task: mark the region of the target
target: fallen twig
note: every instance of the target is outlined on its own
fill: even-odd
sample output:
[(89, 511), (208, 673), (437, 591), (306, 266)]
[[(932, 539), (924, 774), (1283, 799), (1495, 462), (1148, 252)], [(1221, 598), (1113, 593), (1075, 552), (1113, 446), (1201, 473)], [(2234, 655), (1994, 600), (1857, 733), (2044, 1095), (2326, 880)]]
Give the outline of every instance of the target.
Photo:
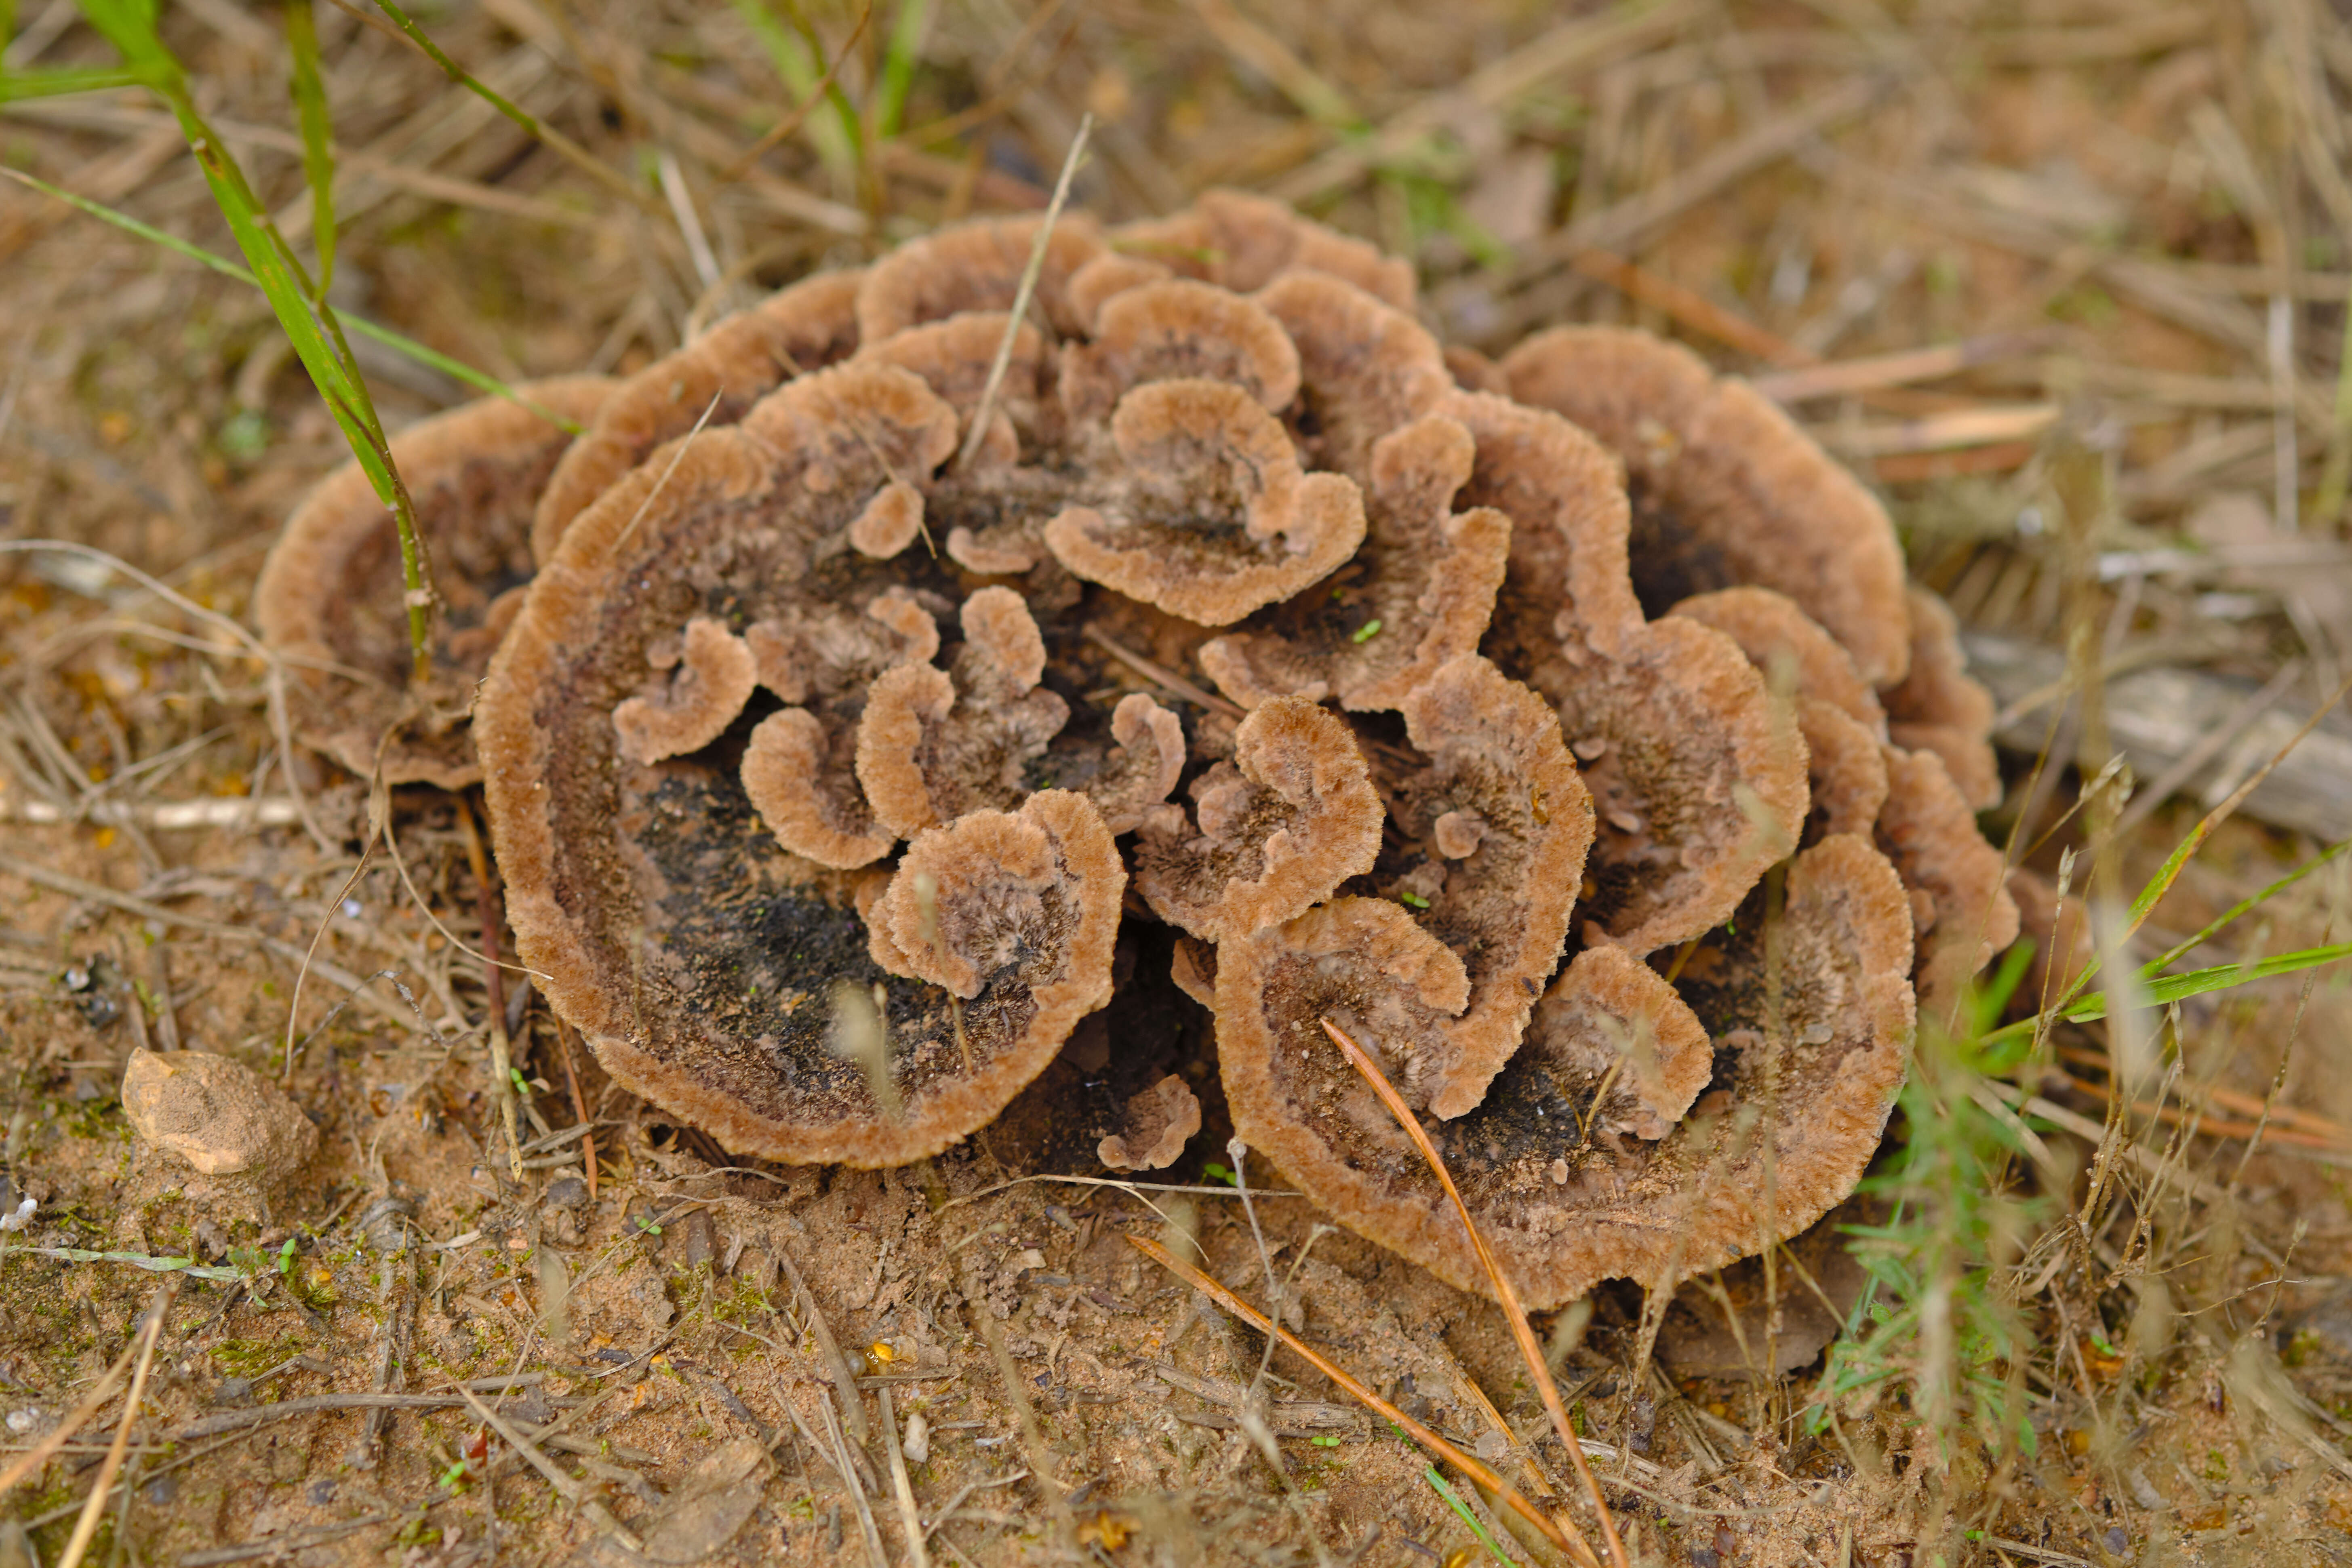
[(1518, 1513), (1560, 1550), (1573, 1552), (1570, 1536), (1488, 1467), (1385, 1400), (1322, 1353), (1249, 1306), (1211, 1277), (1179, 1259), (1155, 1241), (1129, 1234), (1128, 1242), (1262, 1333), (1270, 1333), (1367, 1407), (1500, 1497), (1504, 1504)]

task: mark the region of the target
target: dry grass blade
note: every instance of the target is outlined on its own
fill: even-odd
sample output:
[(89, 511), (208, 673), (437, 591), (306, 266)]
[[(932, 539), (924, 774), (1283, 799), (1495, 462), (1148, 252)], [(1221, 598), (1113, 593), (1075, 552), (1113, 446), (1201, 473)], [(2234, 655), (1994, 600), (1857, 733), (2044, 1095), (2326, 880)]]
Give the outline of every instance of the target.
[(79, 1404), (40, 1439), (0, 1472), (0, 1497), (26, 1477), (37, 1473), (110, 1397), (137, 1352), (136, 1342), (127, 1347)]
[(1471, 1215), (1433, 1142), (1375, 1062), (1341, 1029), (1326, 1018), (1319, 1020), (1325, 1031), (1371, 1087), (1416, 1146), (1460, 1215), (1562, 1446), (1568, 1453), (1594, 1509), (1613, 1568), (1628, 1568), (1629, 1561), (1598, 1481), (1586, 1460), (1545, 1357), (1515, 1290)]
[(1131, 1245), (1262, 1333), (1270, 1333), (1360, 1403), (1493, 1493), (1555, 1544), (1590, 1566), (1598, 1562), (1570, 1522), (1549, 1519), (1488, 1467), (1391, 1405), (1322, 1353), (1248, 1305), (1216, 1280), (1178, 1258), (1155, 1241), (1129, 1234), (1126, 1238)]
[(458, 1391), (467, 1406), (517, 1453), (525, 1458), (557, 1491), (619, 1542), (634, 1552), (643, 1552), (643, 1542), (612, 1515), (604, 1503), (546, 1457), (544, 1453), (470, 1390), (459, 1384)]
[(1094, 116), (1090, 111), (1082, 117), (1066, 156), (1055, 186), (1043, 217), (1008, 315), (1005, 331), (992, 364), (957, 460), (959, 465), (969, 463), (985, 439), (990, 418), (1038, 280), (1042, 273), (1052, 235), (1093, 129)]
[(58, 1568), (78, 1568), (103, 1515), (110, 1491), (126, 1455), (131, 1430), (136, 1420), (158, 1341), (170, 1306), (176, 1298), (179, 1281), (168, 1280), (151, 1302), (145, 1331), (139, 1342), (138, 1360), (116, 1432), (71, 1538), (58, 1563)]

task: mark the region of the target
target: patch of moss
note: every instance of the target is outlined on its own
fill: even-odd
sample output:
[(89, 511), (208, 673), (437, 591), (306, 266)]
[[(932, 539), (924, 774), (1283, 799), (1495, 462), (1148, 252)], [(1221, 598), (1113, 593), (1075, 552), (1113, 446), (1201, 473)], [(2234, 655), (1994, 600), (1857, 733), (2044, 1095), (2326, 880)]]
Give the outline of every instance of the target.
[(300, 1353), (304, 1342), (299, 1335), (289, 1333), (269, 1340), (226, 1338), (213, 1348), (211, 1354), (215, 1365), (226, 1375), (249, 1378), (260, 1374)]

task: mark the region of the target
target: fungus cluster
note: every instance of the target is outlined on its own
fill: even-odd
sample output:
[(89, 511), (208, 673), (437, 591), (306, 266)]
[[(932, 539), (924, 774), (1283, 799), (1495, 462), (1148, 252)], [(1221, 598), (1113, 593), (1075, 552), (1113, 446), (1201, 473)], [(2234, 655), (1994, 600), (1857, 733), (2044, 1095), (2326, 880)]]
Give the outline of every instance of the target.
[[(1240, 1136), (1339, 1219), (1460, 1286), (1480, 1288), (1460, 1226), (1410, 1142), (1324, 1034), (1327, 1020), (1364, 1046), (1423, 1122), (1531, 1305), (1557, 1304), (1614, 1275), (1665, 1285), (1800, 1230), (1852, 1191), (1901, 1081), (1916, 1010), (1947, 1006), (2016, 921), (1972, 812), (1995, 790), (1983, 694), (1965, 677), (1948, 613), (1907, 585), (1878, 504), (1765, 400), (1654, 338), (1581, 329), (1541, 334), (1497, 363), (1444, 350), (1415, 319), (1410, 268), (1262, 199), (1215, 192), (1179, 216), (1106, 231), (1081, 218), (982, 221), (911, 242), (863, 270), (810, 279), (583, 405), (583, 437), (507, 439), (510, 408), (449, 416), (490, 468), (468, 525), (501, 541), (502, 577), (440, 541), (443, 591), (497, 648), (470, 721), (520, 952), (616, 1079), (740, 1152), (792, 1161), (900, 1164), (977, 1135), (998, 1157), (1052, 1147), (1125, 1171), (1172, 1163), (1219, 1097)], [(265, 581), (264, 626), (322, 663), (366, 663), (270, 599), (319, 557), (329, 486), (296, 522)], [(381, 563), (389, 523), (344, 499), (339, 560)], [(1167, 1039), (1213, 1018), (1218, 1080), (1186, 1079)], [(462, 499), (471, 470), (441, 442), (414, 465)], [(1034, 252), (1042, 261), (1024, 316), (1011, 317)]]

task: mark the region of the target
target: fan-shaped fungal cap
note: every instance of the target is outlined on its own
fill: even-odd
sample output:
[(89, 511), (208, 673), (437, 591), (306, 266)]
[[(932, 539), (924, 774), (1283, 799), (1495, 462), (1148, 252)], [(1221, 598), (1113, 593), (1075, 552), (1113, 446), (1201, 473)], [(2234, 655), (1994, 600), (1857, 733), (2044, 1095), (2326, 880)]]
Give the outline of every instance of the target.
[(1606, 939), (1639, 954), (1698, 935), (1727, 917), (1766, 868), (1798, 844), (1809, 803), (1807, 753), (1792, 711), (1773, 706), (1761, 677), (1727, 637), (1695, 622), (1670, 616), (1625, 634), (1616, 657), (1561, 645), (1575, 662), (1547, 668), (1554, 683), (1536, 682), (1554, 701), (1593, 799), (1598, 824), (1580, 912), (1587, 944)]
[(562, 532), (586, 506), (659, 446), (693, 429), (738, 424), (753, 403), (783, 381), (846, 358), (858, 343), (853, 302), (865, 273), (856, 269), (817, 274), (781, 289), (765, 301), (714, 324), (706, 333), (620, 383), (557, 465), (538, 503), (530, 536), (535, 559), (550, 559)]
[(656, 672), (652, 693), (625, 700), (613, 712), (624, 753), (642, 764), (700, 749), (718, 738), (741, 711), (756, 684), (756, 662), (749, 646), (716, 621), (699, 616), (688, 623), (677, 647), (663, 645), (652, 658)]
[(1614, 947), (1599, 947), (1580, 952), (1537, 1006), (1527, 1048), (1547, 1059), (1556, 1097), (1589, 1106), (1587, 1127), (1653, 1142), (1665, 1138), (1704, 1089), (1713, 1072), (1713, 1047), (1696, 1016), (1656, 972)]
[(1717, 628), (1733, 638), (1769, 684), (1786, 679), (1794, 694), (1798, 729), (1806, 744), (1811, 802), (1803, 841), (1811, 843), (1828, 834), (1870, 834), (1889, 789), (1881, 749), (1885, 725), (1875, 694), (1862, 681), (1844, 650), (1784, 595), (1764, 589), (1743, 585), (1682, 601), (1670, 614)]
[(1316, 582), (1349, 557), (1364, 536), (1362, 496), (1354, 481), (1336, 472), (1303, 473), (1279, 423), (1237, 385), (1214, 381), (1180, 380), (1139, 384), (1121, 399), (1111, 419), (1112, 433), (1135, 482), (1119, 500), (1068, 507), (1045, 526), (1045, 541), (1071, 573), (1202, 625), (1223, 625)]
[(1494, 508), (1512, 520), (1506, 578), (1497, 595), (1486, 643), (1490, 656), (1542, 689), (1564, 678), (1562, 645), (1587, 645), (1608, 653), (1644, 620), (1627, 575), (1629, 507), (1620, 462), (1599, 443), (1559, 416), (1484, 393), (1454, 393), (1444, 401), (1442, 411), (1471, 432), (1475, 447), (1472, 473), (1456, 503)]
[(1931, 752), (1942, 759), (1956, 786), (1972, 810), (1989, 809), (2001, 799), (2001, 781), (1990, 738), (1996, 713), (1992, 694), (1966, 673), (1967, 662), (1955, 615), (1940, 597), (1915, 585), (1909, 595), (1912, 638), (1909, 671), (1900, 683), (1883, 691), (1888, 720), (1887, 733), (1895, 744), (1911, 750)]
[(1126, 226), (1115, 232), (1110, 242), (1120, 258), (1148, 261), (1243, 293), (1261, 289), (1286, 270), (1304, 269), (1333, 276), (1405, 312), (1413, 309), (1416, 289), (1412, 264), (1402, 258), (1386, 257), (1368, 242), (1335, 232), (1268, 198), (1230, 189), (1211, 189), (1184, 212)]
[(1331, 576), (1286, 603), (1259, 613), (1234, 634), (1203, 645), (1199, 661), (1230, 697), (1248, 707), (1277, 695), (1335, 696), (1349, 710), (1393, 709), (1450, 659), (1474, 652), (1488, 623), (1510, 549), (1511, 520), (1491, 508), (1454, 513), (1451, 500), (1471, 475), (1474, 440), (1461, 423), (1432, 415), (1387, 434), (1372, 447), (1365, 536), (1354, 557)]
[(1089, 802), (1070, 791), (1045, 791), (1031, 795), (1015, 815), (982, 808), (918, 837), (873, 910), (872, 922), (887, 935), (910, 978), (925, 980), (969, 1002), (1007, 972), (1018, 972), (1033, 991), (1041, 1017), (1058, 1006), (1067, 1013), (1050, 1043), (1057, 1047), (1076, 1020), (1109, 998), (1113, 947), (1126, 875), (1110, 836)]
[(965, 640), (950, 674), (929, 665), (901, 665), (883, 674), (872, 686), (857, 740), (857, 775), (878, 821), (904, 837), (983, 806), (1011, 807), (1026, 790), (1026, 770), (1068, 720), (1068, 705), (1057, 695), (1036, 688), (1046, 658), (1044, 642), (1024, 602), (1010, 589), (990, 586), (972, 595), (961, 611)]
[(1211, 380), (1236, 384), (1269, 412), (1286, 407), (1299, 389), (1299, 358), (1288, 337), (1264, 308), (1223, 289), (1188, 280), (1150, 282), (1118, 293), (1097, 309), (1092, 342), (1075, 344), (1065, 354), (1060, 389), (1064, 406), (1073, 420), (1100, 418), (1130, 386), (1159, 380)]
[(1669, 614), (1700, 622), (1729, 636), (1769, 680), (1784, 659), (1794, 693), (1831, 702), (1863, 726), (1883, 732), (1886, 720), (1876, 696), (1863, 679), (1844, 648), (1786, 595), (1766, 588), (1741, 585), (1688, 598), (1674, 605)]
[(1968, 805), (1937, 754), (1889, 746), (1884, 752), (1889, 784), (1888, 796), (1876, 822), (1875, 840), (1899, 871), (1910, 896), (1918, 951), (1916, 975), (1922, 1013), (1937, 1025), (1947, 1025), (1965, 982), (2019, 934), (2019, 910), (2007, 887), (2007, 869), (2002, 853), (1984, 839)]
[(1808, 755), (1811, 802), (1803, 841), (1809, 843), (1831, 834), (1870, 835), (1890, 792), (1883, 742), (1867, 728), (1837, 705), (1805, 695), (1798, 700), (1797, 721)]
[[(1657, 1142), (1630, 1140), (1604, 1125), (1622, 1102), (1594, 1062), (1623, 1055), (1619, 1040), (1688, 1037), (1662, 984), (1624, 961), (1580, 955), (1478, 1109), (1453, 1121), (1423, 1121), (1476, 1220), (1528, 1307), (1554, 1307), (1615, 1276), (1661, 1289), (1799, 1231), (1852, 1190), (1877, 1142), (1905, 1065), (1911, 1019), (1908, 909), (1892, 868), (1863, 840), (1840, 836), (1801, 854), (1789, 869), (1786, 905), (1772, 933), (1784, 983), (1768, 996), (1761, 900), (1743, 915), (1730, 945), (1704, 953), (1680, 984), (1683, 1002), (1712, 1037), (1722, 1114), (1684, 1117)], [(1237, 1133), (1328, 1213), (1465, 1290), (1487, 1289), (1460, 1222), (1412, 1145), (1320, 1029), (1326, 1016), (1347, 1031), (1403, 1089), (1449, 987), (1443, 946), (1426, 941), (1394, 905), (1349, 899), (1220, 949), (1218, 987), (1221, 1070)], [(1661, 1083), (1655, 1107), (1677, 1098)]]
[(1255, 710), (1236, 731), (1233, 761), (1213, 766), (1191, 785), (1198, 827), (1179, 805), (1163, 805), (1146, 814), (1136, 841), (1136, 886), (1156, 914), (1194, 935), (1216, 942), (1289, 919), (1331, 893), (1347, 878), (1371, 870), (1379, 847), (1383, 812), (1353, 736), (1342, 722), (1308, 700), (1283, 697)]
[(1298, 354), (1300, 388), (1286, 415), (1291, 434), (1310, 467), (1352, 474), (1368, 472), (1373, 443), (1393, 429), (1436, 411), (1454, 388), (1440, 349), (1429, 332), (1405, 312), (1336, 279), (1312, 271), (1286, 273), (1256, 295), (1255, 301), (1281, 325)]
[(1439, 1118), (1457, 1117), (1479, 1102), (1491, 1079), (1517, 1046), (1536, 998), (1559, 962), (1594, 830), (1592, 803), (1561, 741), (1558, 719), (1540, 697), (1474, 654), (1444, 666), (1401, 704), (1412, 744), (1430, 758), (1430, 766), (1401, 781), (1395, 792), (1395, 816), (1408, 832), (1424, 826), (1439, 858), (1423, 861), (1423, 875), (1435, 874), (1420, 925), (1460, 957), (1470, 985), (1467, 1010), (1445, 1027), (1451, 1059), (1432, 1063), (1423, 1077), (1430, 1111)]
[(1633, 583), (1644, 606), (1656, 614), (1686, 596), (1745, 583), (1775, 589), (1791, 599), (1844, 647), (1865, 679), (1877, 686), (1901, 679), (1910, 653), (1901, 554), (1891, 524), (1875, 499), (1775, 406), (1740, 381), (1717, 379), (1688, 351), (1641, 331), (1577, 326), (1542, 332), (1517, 347), (1504, 361), (1515, 398), (1559, 412), (1591, 432), (1624, 459), (1633, 502)]
[(1112, 715), (1111, 734), (1117, 751), (1108, 756), (1086, 789), (1114, 836), (1132, 831), (1148, 813), (1167, 800), (1181, 777), (1188, 752), (1181, 720), (1146, 693), (1135, 692), (1122, 696)]
[[(903, 245), (868, 269), (856, 303), (857, 324), (865, 342), (877, 342), (908, 328), (968, 312), (1010, 310), (1043, 222), (1042, 216), (980, 220), (944, 229)], [(1072, 304), (1068, 286), (1072, 275), (1103, 251), (1100, 235), (1091, 218), (1066, 213), (1054, 224), (1033, 299), (1057, 332), (1067, 335), (1082, 331), (1087, 324)]]
[(468, 722), (475, 690), (535, 568), (529, 540), (533, 509), (572, 437), (526, 403), (575, 421), (590, 419), (613, 389), (602, 377), (579, 377), (525, 384), (516, 389), (520, 402), (485, 399), (421, 422), (392, 438), (390, 452), (411, 494), (442, 603), (435, 624), (434, 676), (423, 691), (409, 690), (411, 655), (397, 533), (393, 519), (355, 462), (331, 474), (291, 517), (264, 566), (255, 595), (255, 613), (267, 645), (289, 661), (291, 714), (298, 736), (355, 773), (368, 776), (377, 765), (379, 742), (387, 784), (429, 783), (456, 790), (480, 777)]
[(1127, 1100), (1127, 1121), (1121, 1131), (1102, 1139), (1098, 1147), (1098, 1157), (1107, 1167), (1119, 1171), (1161, 1169), (1174, 1163), (1202, 1124), (1202, 1109), (1199, 1100), (1181, 1078), (1171, 1073)]

